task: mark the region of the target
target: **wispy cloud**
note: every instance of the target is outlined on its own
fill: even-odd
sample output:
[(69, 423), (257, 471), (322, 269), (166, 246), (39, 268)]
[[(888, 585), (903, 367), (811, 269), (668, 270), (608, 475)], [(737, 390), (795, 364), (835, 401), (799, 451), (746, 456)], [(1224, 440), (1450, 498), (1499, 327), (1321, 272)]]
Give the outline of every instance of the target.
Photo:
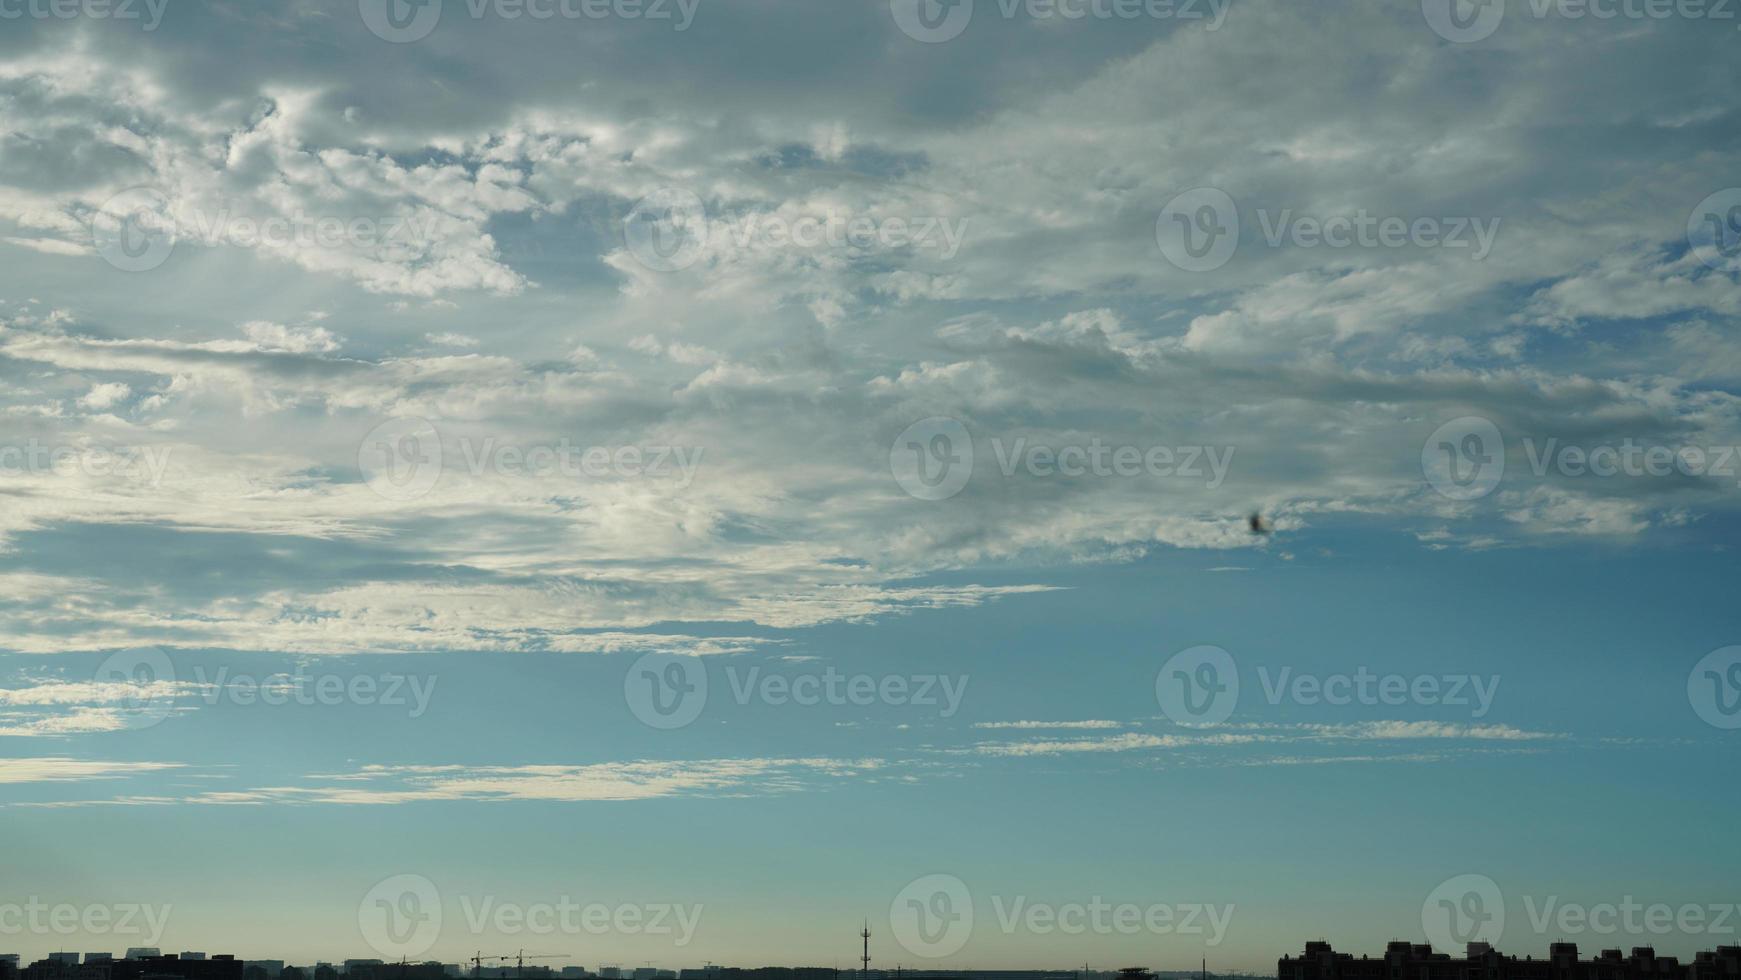
[(1121, 753), (1142, 750), (1210, 749), (1217, 748), (1354, 741), (1369, 742), (1402, 742), (1423, 740), (1530, 742), (1565, 738), (1564, 734), (1520, 729), (1506, 725), (1477, 725), (1413, 721), (1374, 721), (1336, 724), (1299, 724), (1251, 723), (1188, 729), (1184, 734), (1131, 732), (1105, 737), (1070, 739), (1036, 739), (1012, 742), (984, 742), (964, 751), (986, 756), (1015, 757), (1097, 753)]
[(1097, 719), (1093, 720), (1059, 721), (1024, 720), (997, 722), (977, 722), (972, 727), (979, 729), (1013, 729), (1017, 730), (1038, 729), (1114, 729), (1125, 727), (1125, 723), (1117, 721)]
[(68, 801), (54, 805), (155, 805), (170, 802), (222, 805), (290, 804), (389, 805), (437, 801), (520, 801), (575, 802), (626, 801), (678, 796), (744, 796), (791, 792), (816, 787), (824, 781), (872, 775), (887, 765), (880, 759), (784, 758), (741, 758), (679, 761), (648, 760), (572, 765), (467, 766), (460, 765), (368, 766), (342, 773), (312, 774), (301, 784), (202, 792), (179, 796), (126, 796), (108, 800)]
[(149, 712), (155, 712), (157, 717), (182, 710), (174, 702), (211, 690), (211, 684), (187, 681), (48, 681), (36, 681), (17, 688), (0, 688), (0, 737), (49, 737), (120, 731), (133, 727)]
[(182, 763), (154, 762), (126, 762), (77, 759), (60, 756), (45, 757), (0, 758), (0, 783), (67, 782), (114, 779), (148, 773), (181, 768)]

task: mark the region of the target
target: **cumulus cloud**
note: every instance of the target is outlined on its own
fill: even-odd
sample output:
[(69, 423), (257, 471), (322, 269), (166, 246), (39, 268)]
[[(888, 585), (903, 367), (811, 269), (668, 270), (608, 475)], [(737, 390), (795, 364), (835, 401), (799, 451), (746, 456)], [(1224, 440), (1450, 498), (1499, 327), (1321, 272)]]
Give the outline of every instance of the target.
[[(0, 518), (8, 648), (46, 653), (149, 642), (305, 652), (503, 648), (576, 653), (659, 647), (732, 654), (763, 646), (758, 632), (1008, 600), (1046, 588), (1046, 568), (1178, 550), (1289, 554), (1279, 543), (1333, 519), (1392, 526), (1424, 548), (1554, 547), (1579, 538), (1631, 543), (1733, 505), (1732, 485), (1705, 476), (1602, 480), (1532, 471), (1516, 439), (1735, 446), (1734, 272), (1687, 245), (1689, 212), (1731, 181), (1737, 130), (1718, 37), (1680, 24), (1506, 24), (1504, 60), (1437, 41), (1414, 8), (1319, 10), (1279, 4), (1242, 6), (1223, 24), (1085, 24), (1076, 44), (991, 18), (939, 59), (919, 58), (878, 4), (828, 11), (873, 44), (836, 59), (800, 59), (843, 28), (803, 4), (711, 11), (710, 44), (780, 32), (767, 78), (723, 77), (676, 40), (601, 23), (584, 59), (553, 36), (489, 18), (389, 64), (354, 12), (286, 21), (265, 10), (232, 11), (192, 38), (171, 23), (142, 45), (83, 30), (32, 35), (1, 68), (0, 232), (15, 278), (0, 295), (0, 463), (10, 496)], [(1441, 422), (1486, 416), (1508, 436), (1505, 483), (1481, 500), (1450, 500), (1424, 483), (1420, 449)], [(1211, 185), (1236, 202), (1241, 238), (1224, 267), (1188, 272), (1162, 256), (1156, 218), (1179, 192)], [(948, 499), (923, 499), (894, 478), (908, 425), (939, 416), (960, 422), (972, 478)], [(1275, 229), (1289, 222), (1369, 218), (1489, 229), (1484, 247), (1324, 247)], [(175, 241), (161, 267), (125, 273), (103, 257), (105, 204), (143, 187)], [(651, 259), (631, 215), (680, 198), (706, 237)], [(150, 581), (112, 560), (115, 553), (187, 555), (168, 581)], [(436, 476), (414, 495), (392, 485), (438, 448)], [(89, 282), (48, 305), (24, 297), (26, 283)], [(423, 424), (424, 443), (370, 442), (379, 426)], [(249, 39), (249, 59), (206, 59), (229, 31)], [(602, 468), (549, 463), (562, 447), (606, 453)], [(307, 51), (330, 50), (354, 71), (310, 70)], [(500, 65), (537, 66), (539, 85), (510, 85)], [(867, 90), (870, 70), (899, 79)], [(1274, 529), (1250, 534), (1253, 509)]]

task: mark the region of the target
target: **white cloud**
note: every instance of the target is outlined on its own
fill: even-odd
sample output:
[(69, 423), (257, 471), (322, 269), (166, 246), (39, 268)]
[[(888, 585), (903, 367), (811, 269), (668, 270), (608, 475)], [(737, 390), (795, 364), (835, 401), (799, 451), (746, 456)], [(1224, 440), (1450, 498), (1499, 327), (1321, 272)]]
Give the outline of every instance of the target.
[(266, 350), (280, 350), (294, 353), (329, 352), (339, 348), (338, 339), (327, 329), (320, 327), (292, 327), (267, 321), (253, 321), (242, 325), (242, 332), (260, 348)]
[[(1241, 10), (1223, 33), (1187, 26), (1076, 60), (1061, 47), (1027, 51), (1056, 84), (953, 88), (961, 59), (905, 65), (903, 86), (864, 88), (858, 69), (772, 92), (627, 37), (587, 58), (551, 57), (573, 99), (500, 88), (498, 65), (533, 57), (548, 40), (474, 24), (476, 45), (405, 73), (364, 57), (326, 78), (264, 58), (224, 67), (222, 102), (160, 50), (107, 48), (101, 36), (45, 34), (0, 66), (9, 140), (0, 214), (14, 277), (0, 315), (0, 414), (20, 435), (79, 450), (137, 448), (146, 464), (118, 472), (10, 470), (0, 541), (19, 600), (0, 613), (9, 649), (50, 652), (151, 641), (313, 652), (440, 649), (587, 652), (658, 647), (728, 654), (765, 646), (740, 624), (791, 628), (1006, 600), (1044, 589), (1048, 568), (1183, 548), (1231, 551), (1212, 570), (1244, 569), (1329, 519), (1419, 527), (1424, 548), (1544, 547), (1595, 535), (1623, 542), (1734, 504), (1732, 488), (1667, 481), (1572, 485), (1514, 466), (1493, 498), (1464, 505), (1425, 490), (1418, 453), (1439, 421), (1480, 413), (1511, 433), (1741, 443), (1731, 277), (1684, 254), (1688, 209), (1732, 178), (1733, 154), (1705, 146), (1730, 102), (1717, 39), (1671, 30), (1603, 35), (1604, 85), (1584, 85), (1589, 46), (1508, 23), (1505, 57), (1471, 74), (1469, 51), (1435, 42), (1415, 12), (1270, 6)], [(1256, 216), (1500, 219), (1491, 257), (1448, 249), (1271, 247)], [(1227, 481), (1003, 473), (999, 452), (1021, 444), (1229, 451)], [(481, 446), (533, 448), (563, 441), (705, 449), (693, 481), (472, 469)], [(1194, 275), (1168, 265), (1154, 241), (1159, 208), (1183, 188), (1222, 187), (1245, 215), (1240, 248), (1225, 268)], [(92, 253), (92, 217), (117, 189), (156, 187), (182, 237), (161, 269), (123, 275)], [(893, 438), (917, 418), (956, 417), (974, 438), (974, 478), (954, 499), (916, 501), (891, 479)], [(362, 437), (385, 419), (425, 418), (442, 434), (445, 471), (425, 496), (393, 501), (371, 491), (358, 472)], [(621, 222), (632, 201), (665, 186), (696, 193), (714, 231), (686, 269), (656, 272), (634, 256)], [(962, 228), (958, 254), (890, 244), (805, 248), (757, 232), (831, 215)], [(185, 578), (144, 582), (101, 553), (50, 563), (42, 550), (93, 525), (116, 541), (135, 535), (198, 543)], [(35, 287), (72, 274), (91, 289), (58, 297)], [(1024, 584), (975, 584), (997, 567), (1023, 568)], [(912, 91), (953, 93), (924, 115), (911, 112)], [(1275, 524), (1269, 538), (1245, 530), (1253, 508)], [(239, 554), (270, 575), (225, 574)], [(245, 13), (213, 31), (260, 29)]]
[(79, 402), (80, 407), (93, 410), (107, 409), (132, 395), (132, 389), (126, 384), (117, 382), (94, 385), (86, 394), (80, 397)]
[(0, 758), (0, 784), (11, 784), (41, 782), (71, 782), (113, 779), (140, 774), (181, 768), (181, 763), (99, 761), (50, 756), (42, 757)]
[(1048, 721), (1024, 720), (1001, 722), (976, 722), (973, 727), (980, 729), (1114, 729), (1124, 727), (1124, 723), (1110, 720)]

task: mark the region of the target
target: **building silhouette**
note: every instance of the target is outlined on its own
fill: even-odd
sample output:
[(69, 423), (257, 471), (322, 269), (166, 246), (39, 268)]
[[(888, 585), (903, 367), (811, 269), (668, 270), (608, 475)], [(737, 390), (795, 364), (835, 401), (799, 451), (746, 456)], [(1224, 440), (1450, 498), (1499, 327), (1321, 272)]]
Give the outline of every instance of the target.
[(109, 953), (91, 953), (82, 955), (75, 952), (57, 952), (20, 969), (12, 968), (10, 963), (0, 968), (0, 980), (22, 980), (243, 980), (243, 963), (229, 955), (192, 959), (175, 956), (135, 956), (116, 961)]
[(1658, 956), (1652, 947), (1634, 947), (1627, 956), (1619, 949), (1605, 949), (1595, 959), (1581, 960), (1575, 943), (1553, 943), (1548, 958), (1504, 956), (1485, 943), (1470, 943), (1461, 958), (1433, 951), (1429, 945), (1395, 941), (1388, 944), (1382, 957), (1355, 956), (1334, 951), (1328, 942), (1308, 942), (1301, 957), (1281, 957), (1277, 967), (1277, 980), (1741, 980), (1741, 946), (1727, 946), (1697, 954), (1693, 962), (1684, 964), (1673, 956)]

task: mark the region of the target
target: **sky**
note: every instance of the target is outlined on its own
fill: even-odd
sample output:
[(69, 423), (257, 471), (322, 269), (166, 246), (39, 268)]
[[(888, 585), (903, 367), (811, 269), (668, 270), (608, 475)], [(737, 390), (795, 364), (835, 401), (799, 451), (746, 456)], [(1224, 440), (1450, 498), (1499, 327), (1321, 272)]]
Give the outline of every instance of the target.
[(1542, 955), (1553, 941), (1690, 954), (1737, 941), (1741, 619), (1733, 600), (1741, 479), (1741, 142), (1736, 15), (1724, 4), (1502, 0), (1293, 4), (1210, 0), (285, 0), (0, 0), (0, 951), (191, 949), (284, 960), (463, 959), (523, 949), (561, 965), (855, 965), (867, 922), (874, 968), (1210, 967), (1264, 972), (1312, 938), (1370, 954), (1392, 939)]

